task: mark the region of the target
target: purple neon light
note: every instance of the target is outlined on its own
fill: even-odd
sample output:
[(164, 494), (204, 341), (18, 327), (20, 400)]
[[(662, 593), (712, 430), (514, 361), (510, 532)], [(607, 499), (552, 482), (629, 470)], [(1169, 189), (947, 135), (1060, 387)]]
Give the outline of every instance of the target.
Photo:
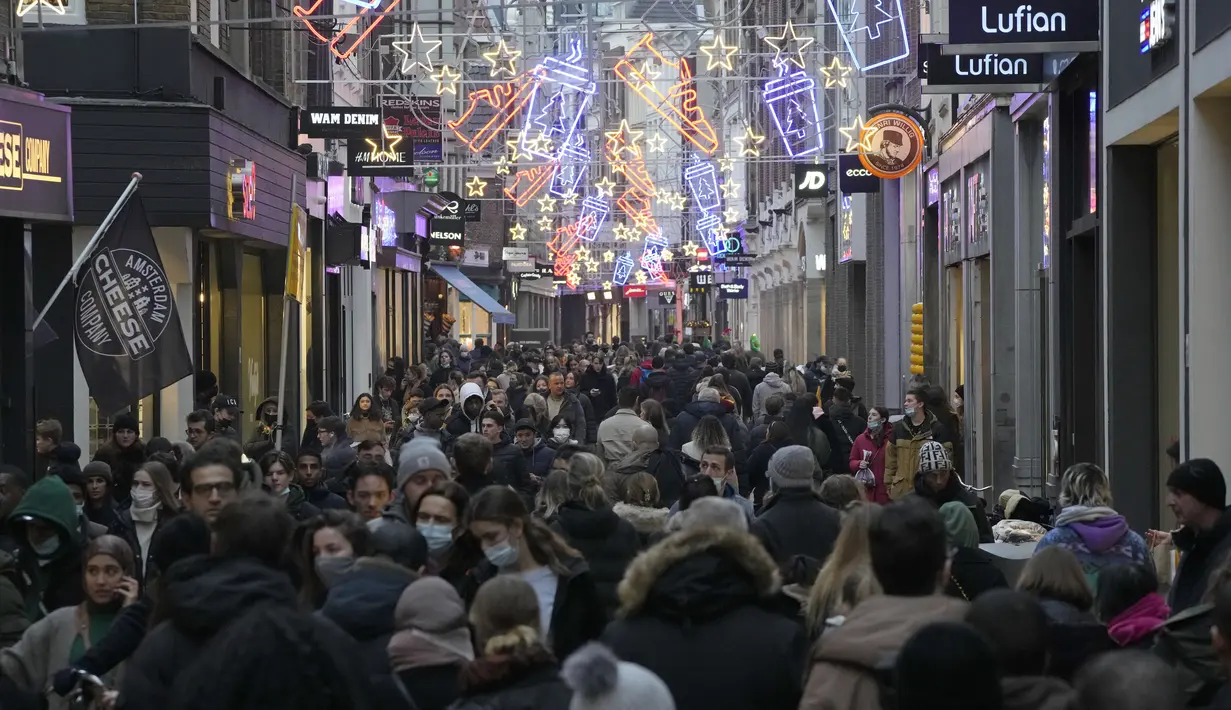
[(763, 99), (776, 127), (787, 153), (794, 158), (805, 156), (820, 152), (823, 148), (822, 126), (815, 88), (817, 83), (803, 71), (796, 71), (766, 82), (763, 92)]

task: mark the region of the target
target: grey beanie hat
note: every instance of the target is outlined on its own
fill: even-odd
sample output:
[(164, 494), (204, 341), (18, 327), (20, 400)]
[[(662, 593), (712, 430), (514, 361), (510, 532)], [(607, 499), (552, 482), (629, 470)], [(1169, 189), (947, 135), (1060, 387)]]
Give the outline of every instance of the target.
[(793, 445), (784, 447), (775, 452), (771, 458), (768, 467), (769, 476), (772, 482), (780, 488), (804, 488), (811, 487), (814, 481), (813, 477), (816, 461), (811, 450), (807, 446)]
[(412, 439), (402, 447), (399, 456), (399, 462), (397, 476), (397, 487), (400, 491), (414, 474), (425, 470), (439, 470), (447, 475), (451, 473), (452, 467), (448, 459), (434, 439), (430, 437), (417, 437)]
[(569, 706), (570, 710), (676, 710), (674, 699), (668, 687), (657, 675), (640, 665), (621, 661), (604, 645), (592, 642), (578, 650), (564, 662), (560, 675), (574, 693)]

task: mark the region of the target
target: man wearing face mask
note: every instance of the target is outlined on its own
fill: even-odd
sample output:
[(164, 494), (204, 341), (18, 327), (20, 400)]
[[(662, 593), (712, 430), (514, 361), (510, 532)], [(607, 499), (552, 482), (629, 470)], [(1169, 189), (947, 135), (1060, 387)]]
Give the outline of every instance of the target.
[(24, 596), (27, 616), (33, 622), (58, 608), (79, 604), (84, 598), (82, 583), (82, 558), (87, 541), (82, 532), (81, 519), (70, 488), (57, 475), (49, 475), (31, 486), (9, 517), (8, 530), (18, 543), (18, 563), (24, 577), (29, 580)]
[[(701, 474), (709, 477), (714, 483), (719, 492), (720, 497), (734, 501), (742, 508), (751, 524), (755, 516), (753, 505), (750, 501), (739, 494), (738, 489), (739, 483), (735, 465), (735, 456), (729, 448), (721, 446), (709, 446), (703, 454), (700, 462), (699, 469)], [(672, 507), (671, 513), (675, 514), (678, 510), (678, 500), (677, 505)]]
[(234, 397), (220, 393), (212, 402), (211, 409), (215, 419), (215, 425), (214, 438), (229, 438), (238, 444), (242, 443), (236, 422), (239, 412), (238, 402)]
[[(244, 447), (244, 453), (250, 460), (259, 460), (274, 449), (277, 435), (278, 403), (277, 397), (270, 397), (259, 403), (254, 419), (255, 425), (252, 434)], [(293, 426), (288, 423), (284, 413), (282, 428), (282, 450), (294, 456), (296, 438)]]
[(905, 417), (893, 426), (885, 456), (885, 481), (889, 497), (894, 500), (900, 500), (915, 491), (914, 478), (919, 468), (921, 450), (925, 442), (934, 441), (942, 444), (947, 453), (952, 451), (952, 442), (950, 434), (941, 422), (925, 407), (926, 391), (921, 388), (912, 390), (906, 394), (903, 405)]

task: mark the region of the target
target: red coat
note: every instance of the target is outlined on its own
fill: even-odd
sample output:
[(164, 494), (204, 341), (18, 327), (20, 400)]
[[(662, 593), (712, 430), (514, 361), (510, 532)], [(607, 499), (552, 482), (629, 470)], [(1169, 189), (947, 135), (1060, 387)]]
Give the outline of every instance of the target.
[(869, 466), (872, 471), (876, 481), (875, 488), (867, 490), (868, 500), (880, 504), (887, 504), (891, 501), (884, 481), (886, 451), (889, 440), (888, 432), (885, 427), (890, 426), (887, 422), (882, 424), (881, 435), (881, 440), (879, 445), (872, 439), (870, 433), (866, 430), (857, 436), (852, 446), (850, 455), (849, 464), (852, 475), (856, 474), (863, 459), (864, 451), (872, 452), (869, 462)]

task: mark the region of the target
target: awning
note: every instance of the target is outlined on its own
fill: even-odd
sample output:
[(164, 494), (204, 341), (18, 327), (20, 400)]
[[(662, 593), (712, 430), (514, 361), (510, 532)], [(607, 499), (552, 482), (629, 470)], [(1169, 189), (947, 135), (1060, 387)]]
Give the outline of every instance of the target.
[(495, 323), (511, 325), (515, 323), (515, 315), (502, 306), (454, 266), (432, 264), (431, 269), (451, 285), (484, 310), (490, 313)]

